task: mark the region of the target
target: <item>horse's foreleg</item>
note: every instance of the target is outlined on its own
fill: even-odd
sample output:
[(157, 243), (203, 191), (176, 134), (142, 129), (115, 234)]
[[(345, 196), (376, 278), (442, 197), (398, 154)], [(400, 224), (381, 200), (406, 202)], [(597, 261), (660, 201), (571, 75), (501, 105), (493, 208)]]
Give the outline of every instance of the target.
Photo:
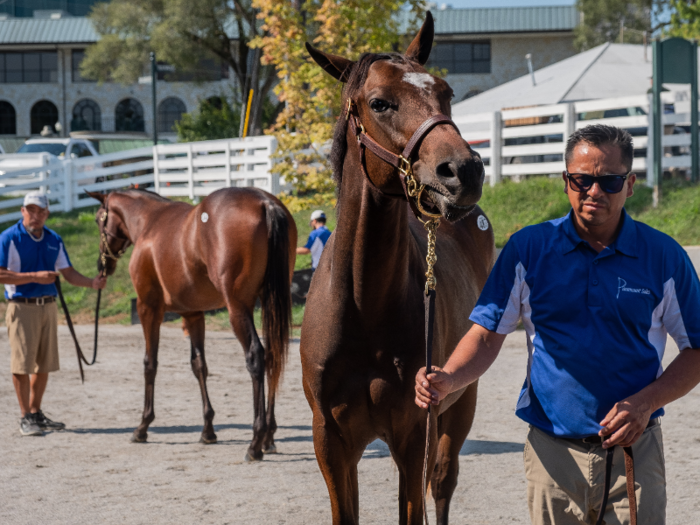
[(253, 438), (245, 457), (246, 461), (258, 461), (263, 459), (263, 443), (267, 428), (264, 385), (265, 365), (265, 357), (264, 348), (256, 332), (251, 311), (241, 304), (230, 302), (229, 307), (230, 322), (235, 333), (245, 352), (246, 366), (252, 380), (254, 408)]
[(205, 325), (204, 314), (200, 312), (193, 314), (183, 315), (183, 320), (184, 328), (189, 334), (191, 346), (191, 364), (192, 370), (199, 383), (202, 398), (203, 408), (204, 425), (200, 442), (207, 444), (216, 443), (217, 439), (213, 426), (213, 420), (215, 413), (209, 399), (206, 381), (208, 373), (204, 350), (205, 332)]
[(154, 407), (154, 387), (158, 361), (159, 331), (164, 309), (162, 304), (152, 305), (146, 304), (139, 299), (136, 304), (145, 337), (146, 351), (144, 361), (145, 395), (144, 409), (141, 424), (133, 431), (132, 442), (145, 442), (147, 438), (147, 431), (149, 426), (155, 418)]
[(449, 514), (450, 502), (458, 482), (459, 464), (459, 454), (463, 444), (471, 428), (475, 413), (477, 394), (477, 383), (473, 383), (467, 389), (460, 399), (451, 406), (445, 413), (440, 416), (438, 424), (438, 449), (435, 467), (431, 479), (431, 491), (435, 502), (437, 525), (447, 525)]

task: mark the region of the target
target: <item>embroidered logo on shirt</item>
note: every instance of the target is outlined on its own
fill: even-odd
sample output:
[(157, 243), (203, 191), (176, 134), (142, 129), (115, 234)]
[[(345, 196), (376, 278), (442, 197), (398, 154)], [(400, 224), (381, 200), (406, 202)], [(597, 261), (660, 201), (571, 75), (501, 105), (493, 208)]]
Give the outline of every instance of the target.
[(645, 288), (633, 288), (627, 287), (627, 282), (622, 278), (618, 276), (618, 289), (616, 298), (619, 298), (621, 292), (625, 292), (649, 295), (651, 294), (650, 290)]
[(54, 247), (49, 245), (48, 248), (48, 249), (53, 250), (58, 250), (58, 247)]

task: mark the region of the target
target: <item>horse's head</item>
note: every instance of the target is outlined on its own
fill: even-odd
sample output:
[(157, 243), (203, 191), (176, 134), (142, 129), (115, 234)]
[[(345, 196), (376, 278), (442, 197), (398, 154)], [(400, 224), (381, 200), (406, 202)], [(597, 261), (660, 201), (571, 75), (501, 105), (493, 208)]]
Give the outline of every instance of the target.
[(104, 276), (110, 276), (115, 272), (117, 261), (125, 251), (131, 243), (125, 226), (121, 217), (116, 212), (108, 210), (109, 193), (107, 195), (95, 192), (85, 192), (91, 197), (99, 201), (101, 205), (97, 211), (95, 219), (99, 229), (100, 237), (100, 253), (97, 264), (98, 272), (104, 272)]
[[(417, 130), (431, 117), (451, 114), (450, 104), (453, 92), (445, 81), (428, 73), (424, 68), (431, 50), (434, 32), (432, 15), (429, 12), (420, 31), (403, 55), (397, 53), (379, 54), (363, 54), (357, 63), (342, 57), (321, 52), (307, 43), (307, 48), (312, 57), (325, 71), (346, 84), (343, 95), (343, 105), (346, 109), (350, 100), (366, 134), (383, 148), (397, 155), (401, 154)], [(418, 184), (425, 185), (425, 192), (444, 218), (452, 221), (460, 219), (469, 213), (480, 199), (484, 175), (483, 164), (480, 157), (461, 136), (458, 130), (449, 123), (442, 123), (432, 126), (419, 140), (411, 155), (412, 169)], [(367, 173), (373, 184), (386, 194), (403, 194), (397, 169), (369, 151), (366, 156)], [(342, 118), (336, 128), (331, 159), (335, 175), (339, 181), (347, 147), (347, 119)]]

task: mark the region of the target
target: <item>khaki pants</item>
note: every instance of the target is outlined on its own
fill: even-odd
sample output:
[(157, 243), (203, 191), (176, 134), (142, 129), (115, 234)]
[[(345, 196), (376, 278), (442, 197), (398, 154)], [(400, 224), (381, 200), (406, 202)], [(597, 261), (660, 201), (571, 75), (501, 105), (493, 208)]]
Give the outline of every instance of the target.
[(53, 372), (59, 370), (59, 363), (57, 329), (57, 307), (55, 302), (42, 305), (17, 303), (10, 301), (6, 313), (6, 322), (11, 350), (11, 374), (32, 374)]
[[(528, 483), (528, 503), (532, 525), (594, 525), (604, 496), (605, 464), (606, 451), (600, 445), (579, 443), (553, 437), (534, 427), (530, 428), (524, 451), (525, 472)], [(657, 425), (647, 429), (633, 447), (635, 463), (635, 482), (639, 525), (665, 525), (666, 492), (665, 471), (661, 426)], [(610, 525), (628, 525), (630, 521), (626, 484), (623, 449), (617, 446), (614, 453), (610, 492), (603, 523)]]

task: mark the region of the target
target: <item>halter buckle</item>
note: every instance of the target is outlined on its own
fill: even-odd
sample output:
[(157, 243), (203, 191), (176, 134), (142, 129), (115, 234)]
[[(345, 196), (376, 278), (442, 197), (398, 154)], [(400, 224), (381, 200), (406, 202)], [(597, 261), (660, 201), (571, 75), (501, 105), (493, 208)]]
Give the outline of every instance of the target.
[(398, 168), (401, 173), (408, 177), (412, 174), (412, 169), (411, 160), (407, 159), (401, 155), (399, 155), (399, 162), (400, 164)]

